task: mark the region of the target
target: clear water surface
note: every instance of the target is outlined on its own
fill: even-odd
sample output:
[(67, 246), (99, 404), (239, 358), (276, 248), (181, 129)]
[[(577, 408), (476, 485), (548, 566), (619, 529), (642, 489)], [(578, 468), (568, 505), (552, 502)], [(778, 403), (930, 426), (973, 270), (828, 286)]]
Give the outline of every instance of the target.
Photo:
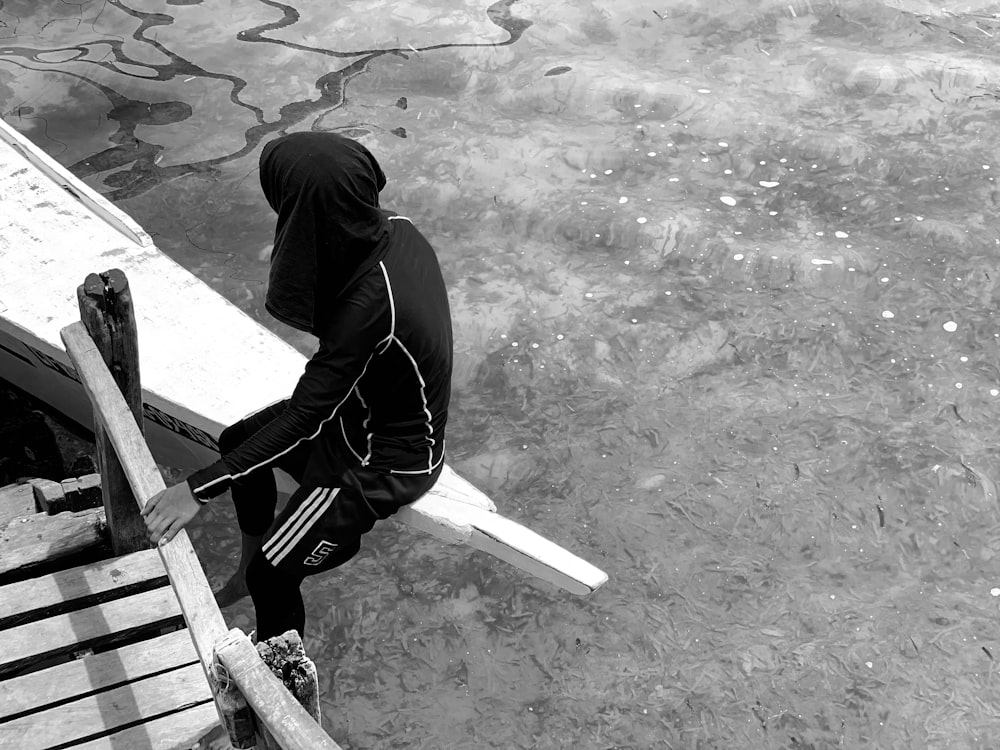
[[(0, 4), (0, 107), (3, 117), (141, 221), (163, 249), (266, 325), (262, 297), (272, 225), (254, 173), (261, 144), (282, 131), (329, 129), (359, 138), (375, 152), (390, 176), (383, 203), (412, 218), (437, 246), (451, 290), (457, 342), (451, 463), (495, 498), (502, 510), (607, 569), (611, 582), (593, 597), (573, 599), (492, 560), (388, 524), (374, 532), (356, 563), (308, 584), (308, 650), (320, 666), (327, 729), (346, 748), (898, 748), (995, 746), (1000, 697), (994, 659), (1000, 656), (996, 420), (1000, 389), (997, 319), (1000, 98), (1000, 4), (983, 2), (531, 0), (353, 0), (3, 0)], [(231, 510), (221, 504), (194, 531), (211, 579), (221, 581), (234, 565), (236, 541)], [(249, 629), (253, 612), (248, 604), (228, 611), (230, 623)], [(274, 327), (305, 352), (311, 342)]]

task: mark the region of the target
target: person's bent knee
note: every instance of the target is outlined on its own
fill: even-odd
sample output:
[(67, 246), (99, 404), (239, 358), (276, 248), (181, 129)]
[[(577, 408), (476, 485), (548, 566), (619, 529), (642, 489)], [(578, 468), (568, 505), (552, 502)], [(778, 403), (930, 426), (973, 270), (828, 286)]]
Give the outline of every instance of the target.
[(224, 455), (233, 451), (241, 445), (246, 440), (247, 436), (245, 428), (242, 421), (225, 428), (221, 433), (218, 440), (220, 453)]

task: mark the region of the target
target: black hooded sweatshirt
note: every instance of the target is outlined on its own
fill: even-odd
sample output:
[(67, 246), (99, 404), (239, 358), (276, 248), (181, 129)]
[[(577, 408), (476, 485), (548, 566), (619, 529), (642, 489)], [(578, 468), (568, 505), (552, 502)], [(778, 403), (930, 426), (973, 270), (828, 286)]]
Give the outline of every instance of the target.
[(310, 440), (307, 480), (318, 486), (338, 486), (347, 471), (427, 476), (438, 471), (443, 461), (452, 364), (452, 328), (446, 290), (434, 250), (409, 220), (378, 208), (378, 194), (385, 184), (384, 174), (372, 154), (358, 142), (332, 133), (295, 133), (273, 140), (263, 150), (259, 166), (263, 193), (278, 216), (265, 307), (278, 320), (319, 337), (319, 344), (282, 413), (235, 450), (187, 480), (196, 497), (204, 501), (227, 490), (232, 480), (269, 465)]

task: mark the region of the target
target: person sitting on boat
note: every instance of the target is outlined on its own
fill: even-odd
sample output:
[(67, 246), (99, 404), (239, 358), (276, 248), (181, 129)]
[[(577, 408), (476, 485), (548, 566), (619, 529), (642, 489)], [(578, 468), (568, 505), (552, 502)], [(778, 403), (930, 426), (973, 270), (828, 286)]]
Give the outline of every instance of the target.
[[(289, 399), (265, 408), (224, 430), (220, 437), (221, 459), (151, 499), (142, 512), (154, 543), (167, 543), (208, 501), (230, 488), (243, 538), (239, 569), (216, 597), (223, 607), (250, 593), (255, 606), (259, 640), (293, 629), (303, 633), (305, 616), (300, 586), (305, 577), (339, 566), (359, 552), (361, 535), (431, 488), (443, 468), (453, 349), (452, 327), (446, 289), (434, 249), (408, 219), (379, 208), (378, 196), (386, 179), (374, 156), (362, 144), (333, 133), (287, 134), (267, 144), (260, 158), (262, 192), (278, 216), (266, 300), (266, 310), (280, 321), (317, 336), (320, 343)], [(273, 468), (281, 468), (300, 484), (278, 515)]]

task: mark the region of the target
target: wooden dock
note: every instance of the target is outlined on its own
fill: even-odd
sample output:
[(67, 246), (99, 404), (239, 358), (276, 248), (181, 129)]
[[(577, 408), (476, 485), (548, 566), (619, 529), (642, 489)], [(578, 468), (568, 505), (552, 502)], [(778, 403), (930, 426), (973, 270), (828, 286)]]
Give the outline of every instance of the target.
[[(0, 488), (0, 723), (0, 748), (23, 750), (223, 750), (230, 748), (269, 750), (341, 750), (320, 726), (315, 671), (294, 631), (255, 647), (239, 629), (227, 630), (187, 534), (181, 530), (170, 543), (151, 549), (138, 511), (165, 486), (137, 422), (139, 385), (129, 298), (123, 277), (121, 288), (105, 290), (118, 296), (89, 319), (64, 328), (61, 335), (94, 409), (101, 476), (100, 507), (85, 507), (98, 497), (93, 475), (64, 482), (36, 481)], [(289, 677), (303, 695), (293, 696), (281, 679)], [(86, 319), (86, 292), (94, 283), (80, 288), (81, 308)], [(105, 321), (108, 310), (121, 318)]]
[[(26, 497), (35, 502), (28, 484), (0, 489), (0, 510), (32, 510), (30, 514), (14, 516), (9, 512), (0, 534), (0, 548), (25, 542), (24, 528), (32, 528), (35, 541), (56, 540), (56, 545), (35, 545), (33, 549), (50, 555), (32, 557), (27, 549), (18, 556), (18, 566), (0, 570), (7, 582), (0, 590), (0, 747), (33, 750), (50, 748), (170, 750), (180, 748), (228, 747), (211, 692), (160, 555), (154, 549), (69, 567), (61, 567), (83, 556), (100, 554), (109, 548), (105, 532), (102, 509), (52, 516), (24, 507)], [(93, 529), (73, 548), (61, 543), (66, 529)]]

